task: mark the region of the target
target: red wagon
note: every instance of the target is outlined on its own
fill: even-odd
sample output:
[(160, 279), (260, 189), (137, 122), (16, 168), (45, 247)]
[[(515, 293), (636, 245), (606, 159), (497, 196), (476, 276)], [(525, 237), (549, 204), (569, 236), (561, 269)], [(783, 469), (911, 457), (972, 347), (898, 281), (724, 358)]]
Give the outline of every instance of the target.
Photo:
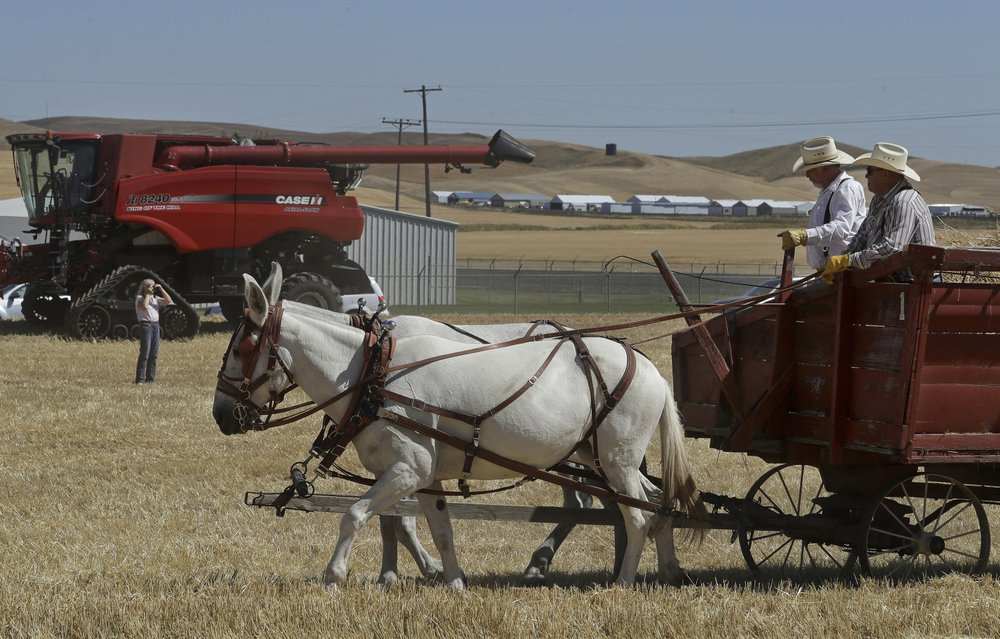
[[(1000, 270), (1000, 250), (914, 246), (866, 271), (844, 273), (833, 286), (820, 282), (781, 292), (778, 298), (714, 316), (673, 340), (674, 389), (688, 437), (709, 438), (713, 449), (750, 454), (780, 465), (763, 474), (743, 500), (707, 495), (738, 520), (737, 532), (745, 559), (751, 568), (801, 569), (819, 566), (904, 578), (914, 573), (979, 572), (987, 563), (992, 542), (983, 504), (1000, 502), (1000, 286), (982, 282), (982, 274)], [(665, 264), (656, 256), (682, 307), (688, 304)], [(908, 266), (915, 275), (911, 283), (893, 282), (893, 274)]]

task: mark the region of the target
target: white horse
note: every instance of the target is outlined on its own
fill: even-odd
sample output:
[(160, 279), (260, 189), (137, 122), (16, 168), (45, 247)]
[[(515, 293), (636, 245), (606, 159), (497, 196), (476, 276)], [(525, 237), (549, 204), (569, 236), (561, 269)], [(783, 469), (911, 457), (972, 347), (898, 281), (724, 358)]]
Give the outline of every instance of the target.
[[(555, 342), (533, 342), (450, 357), (468, 346), (429, 336), (399, 339), (385, 389), (407, 400), (386, 400), (370, 424), (352, 439), (361, 462), (378, 480), (343, 516), (337, 545), (323, 576), (327, 585), (344, 584), (352, 543), (362, 524), (400, 499), (416, 493), (442, 561), (445, 581), (455, 589), (464, 588), (445, 500), (418, 491), (462, 476), (467, 454), (413, 429), (406, 419), (435, 433), (471, 442), (474, 428), (464, 420), (435, 413), (432, 407), (457, 414), (484, 415), (479, 442), (483, 450), (510, 461), (490, 463), (478, 456), (468, 473), (471, 479), (501, 479), (520, 475), (506, 466), (516, 464), (545, 469), (573, 454), (600, 451), (600, 467), (610, 487), (619, 495), (628, 541), (618, 583), (634, 583), (645, 536), (652, 531), (657, 541), (659, 577), (675, 583), (684, 578), (673, 549), (672, 520), (630, 505), (647, 498), (638, 466), (655, 428), (659, 425), (662, 456), (663, 500), (668, 507), (678, 501), (682, 510), (700, 517), (706, 513), (687, 467), (680, 423), (668, 384), (646, 358), (630, 360), (634, 370), (628, 390), (588, 441), (593, 411), (589, 370), (582, 369), (573, 348), (559, 348)], [(281, 284), (280, 270), (264, 291), (251, 276), (246, 276), (247, 319), (236, 331), (225, 358), (213, 407), (214, 418), (225, 435), (246, 431), (248, 425), (237, 416), (249, 404), (258, 408), (296, 384), (317, 403), (341, 396), (324, 409), (338, 423), (348, 423), (353, 389), (365, 375), (366, 332), (322, 319), (287, 301), (281, 315), (274, 312)], [(606, 380), (624, 379), (630, 361), (622, 344), (602, 338), (583, 338), (591, 357)], [(224, 380), (244, 380), (240, 393), (224, 388)], [(497, 405), (521, 388), (528, 389), (500, 410)]]
[[(514, 340), (530, 334), (537, 335), (551, 334), (566, 328), (546, 321), (481, 325), (454, 325), (418, 316), (403, 315), (391, 318), (395, 325), (392, 334), (397, 338), (425, 335), (435, 336), (470, 345), (498, 343)], [(378, 582), (384, 584), (395, 583), (398, 579), (398, 560), (397, 545), (401, 544), (410, 553), (422, 575), (431, 579), (441, 572), (440, 563), (428, 554), (417, 537), (414, 517), (378, 516), (382, 543), (382, 560)], [(526, 584), (543, 585), (555, 554), (576, 525), (570, 523), (556, 525), (532, 555), (522, 577)], [(593, 499), (590, 495), (562, 486), (563, 507), (579, 509), (592, 507)], [(620, 569), (626, 542), (624, 526), (615, 525), (615, 572)], [(334, 317), (339, 324), (356, 325), (351, 315), (316, 309), (326, 317)], [(600, 499), (606, 508), (617, 506), (611, 500)], [(656, 490), (655, 486), (646, 485), (647, 490)]]

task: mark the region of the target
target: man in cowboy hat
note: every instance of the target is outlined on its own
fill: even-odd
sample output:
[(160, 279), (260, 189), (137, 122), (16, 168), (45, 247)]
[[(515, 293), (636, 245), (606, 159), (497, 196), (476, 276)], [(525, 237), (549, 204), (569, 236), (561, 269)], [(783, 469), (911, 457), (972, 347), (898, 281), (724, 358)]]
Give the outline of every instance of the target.
[[(906, 246), (912, 243), (931, 245), (936, 243), (931, 213), (925, 201), (910, 183), (920, 181), (919, 175), (907, 165), (908, 155), (907, 148), (894, 144), (881, 142), (876, 144), (872, 152), (860, 155), (853, 164), (868, 167), (866, 173), (868, 188), (873, 194), (869, 213), (843, 255), (832, 255), (827, 261), (822, 274), (824, 280), (832, 284), (835, 274), (848, 268), (866, 269), (876, 262), (903, 251)], [(901, 281), (912, 281), (912, 273), (907, 267), (894, 277)]]
[(786, 251), (798, 245), (806, 246), (806, 256), (808, 264), (818, 270), (825, 266), (828, 256), (842, 253), (860, 226), (866, 214), (865, 193), (860, 183), (845, 172), (841, 166), (855, 163), (853, 157), (837, 149), (834, 141), (829, 135), (805, 141), (801, 147), (801, 157), (794, 163), (792, 171), (796, 173), (804, 169), (806, 177), (821, 191), (809, 214), (809, 228), (789, 229), (778, 235), (782, 240), (782, 250)]

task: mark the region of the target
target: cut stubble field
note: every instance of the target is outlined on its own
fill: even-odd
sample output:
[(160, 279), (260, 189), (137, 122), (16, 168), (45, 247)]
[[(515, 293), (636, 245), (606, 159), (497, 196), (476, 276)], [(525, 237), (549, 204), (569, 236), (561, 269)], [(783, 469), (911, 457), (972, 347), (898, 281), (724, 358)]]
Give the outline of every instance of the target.
[[(655, 583), (655, 552), (647, 547), (640, 570), (644, 582), (633, 588), (611, 587), (611, 530), (593, 526), (573, 533), (555, 558), (548, 588), (523, 588), (517, 580), (531, 553), (549, 529), (545, 525), (455, 521), (456, 542), (470, 590), (459, 594), (421, 578), (409, 557), (401, 558), (402, 582), (387, 591), (375, 585), (380, 549), (375, 522), (368, 524), (355, 544), (349, 585), (331, 592), (319, 581), (337, 534), (339, 515), (291, 513), (282, 518), (242, 505), (243, 491), (283, 489), (289, 466), (304, 457), (319, 421), (230, 438), (221, 435), (210, 414), (216, 373), (230, 334), (222, 323), (209, 323), (199, 338), (163, 344), (159, 378), (153, 386), (129, 384), (137, 346), (130, 342), (81, 343), (33, 333), (21, 324), (0, 325), (4, 356), (0, 384), (5, 409), (0, 416), (0, 482), (5, 488), (0, 536), (0, 635), (8, 637), (301, 637), (316, 634), (340, 637), (587, 637), (992, 636), (1000, 623), (1000, 569), (994, 559), (983, 578), (956, 576), (892, 586), (872, 580), (849, 586), (825, 575), (804, 584), (754, 579), (726, 531), (712, 532), (701, 546), (679, 545), (679, 555), (693, 582), (679, 589)], [(701, 440), (685, 441), (699, 487), (721, 494), (741, 495), (767, 467), (756, 459), (713, 451)], [(475, 499), (483, 503), (558, 504), (558, 490), (538, 481), (511, 492)], [(670, 339), (657, 339), (641, 347), (668, 378), (670, 370)], [(634, 316), (566, 315), (554, 318), (575, 326), (607, 325), (639, 318)], [(629, 331), (636, 341), (678, 329), (676, 322)], [(360, 494), (359, 486), (323, 479), (319, 491)], [(438, 317), (463, 323), (515, 321), (508, 316)], [(360, 472), (356, 457), (347, 454), (347, 467)], [(649, 450), (651, 464), (658, 465), (659, 450)], [(425, 525), (419, 524), (421, 539), (430, 547)]]
[[(805, 583), (754, 578), (728, 531), (712, 531), (701, 546), (681, 544), (677, 553), (693, 581), (680, 589), (656, 584), (654, 548), (646, 548), (640, 568), (641, 584), (631, 588), (612, 587), (612, 531), (597, 526), (574, 531), (555, 558), (547, 588), (523, 588), (518, 579), (530, 555), (549, 530), (545, 525), (455, 520), (456, 542), (470, 590), (459, 594), (419, 577), (413, 561), (401, 554), (402, 582), (385, 591), (374, 583), (381, 553), (376, 522), (369, 522), (355, 543), (348, 586), (327, 591), (320, 578), (337, 536), (339, 515), (291, 513), (282, 518), (242, 505), (245, 490), (281, 491), (291, 464), (304, 458), (320, 421), (228, 438), (220, 434), (210, 414), (216, 373), (231, 332), (223, 323), (209, 322), (197, 339), (163, 343), (158, 382), (143, 386), (129, 384), (137, 349), (133, 342), (75, 343), (31, 331), (22, 323), (0, 324), (3, 364), (0, 368), (0, 483), (6, 490), (0, 505), (0, 637), (297, 637), (316, 635), (343, 637), (765, 637), (987, 637), (1000, 628), (1000, 566), (996, 541), (985, 577), (954, 576), (894, 585), (868, 580), (848, 585), (827, 574), (807, 574)], [(460, 222), (467, 228), (457, 234), (458, 257), (600, 260), (622, 254), (644, 259), (657, 249), (670, 261), (771, 263), (780, 259), (777, 237), (781, 222), (735, 225), (709, 221), (624, 219), (471, 211), (436, 206), (434, 216)], [(752, 457), (715, 452), (703, 440), (685, 440), (694, 477), (703, 490), (740, 497), (769, 466)], [(559, 490), (539, 481), (513, 491), (475, 499), (481, 503), (559, 505)], [(997, 244), (996, 227), (975, 231), (939, 230), (939, 241), (969, 245)], [(602, 326), (642, 318), (628, 315), (556, 315), (552, 318), (573, 326)], [(669, 338), (660, 338), (641, 346), (668, 380), (671, 372)], [(437, 315), (436, 319), (465, 323), (523, 321), (512, 315)], [(632, 340), (657, 337), (681, 327), (677, 321), (628, 331)], [(322, 479), (319, 492), (361, 494), (361, 487)], [(350, 470), (363, 471), (350, 450), (344, 461)], [(433, 547), (422, 522), (418, 531), (425, 546)], [(659, 463), (655, 445), (649, 452), (653, 468)]]

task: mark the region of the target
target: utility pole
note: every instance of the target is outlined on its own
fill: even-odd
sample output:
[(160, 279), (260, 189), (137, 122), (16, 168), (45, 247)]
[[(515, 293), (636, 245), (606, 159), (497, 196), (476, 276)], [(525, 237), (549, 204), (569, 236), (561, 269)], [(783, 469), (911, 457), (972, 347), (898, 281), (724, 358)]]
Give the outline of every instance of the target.
[[(402, 140), (401, 136), (403, 128), (419, 124), (421, 121), (404, 119), (390, 120), (383, 117), (382, 122), (385, 124), (390, 124), (398, 127), (398, 144), (402, 145)], [(395, 206), (395, 210), (399, 212), (400, 202), (400, 169), (401, 165), (397, 162), (396, 169)]]
[[(432, 91), (442, 91), (441, 87), (431, 88), (421, 85), (421, 89), (406, 89), (403, 93), (410, 93), (417, 92), (421, 93), (422, 98), (423, 116), (423, 137), (424, 145), (428, 146), (428, 131), (427, 110), (426, 93)], [(429, 164), (424, 163), (425, 183), (425, 194), (426, 216), (431, 217), (430, 187), (429, 178)]]

